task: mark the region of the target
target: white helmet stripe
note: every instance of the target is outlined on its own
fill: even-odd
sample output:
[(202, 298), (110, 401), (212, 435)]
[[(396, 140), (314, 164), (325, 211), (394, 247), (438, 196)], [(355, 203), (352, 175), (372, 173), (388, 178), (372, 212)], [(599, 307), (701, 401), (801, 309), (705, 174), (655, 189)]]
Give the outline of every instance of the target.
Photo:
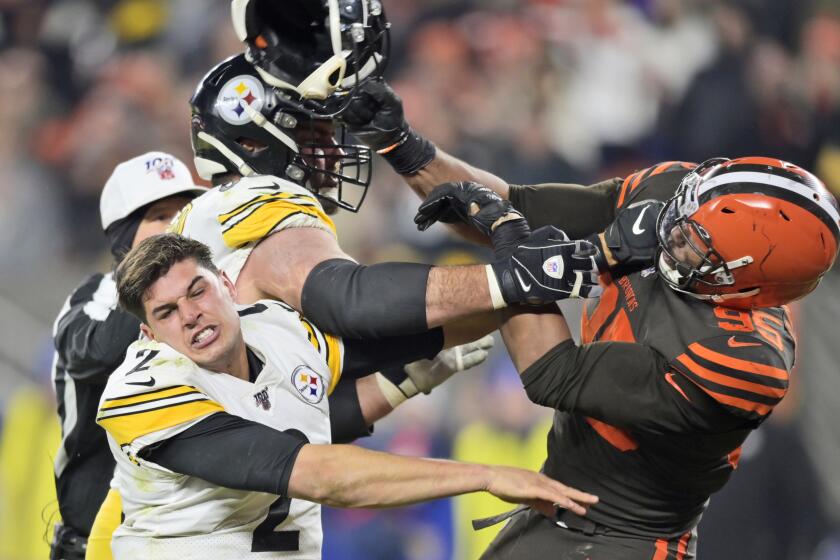
[(829, 215), (835, 224), (835, 229), (840, 228), (840, 214), (837, 210), (825, 197), (821, 196), (817, 199), (814, 198), (815, 191), (794, 180), (773, 174), (750, 171), (740, 171), (721, 174), (701, 183), (699, 188), (698, 197), (713, 188), (732, 183), (747, 183), (768, 184), (783, 188), (815, 203)]
[(327, 2), (329, 13), (329, 20), (330, 34), (332, 45), (334, 55), (339, 55), (342, 50), (342, 46), (340, 25), (340, 15), (338, 3), (338, 0), (328, 0)]
[(239, 40), (245, 42), (248, 35), (247, 31), (246, 18), (247, 7), (250, 0), (232, 0), (231, 5), (231, 16), (234, 30)]

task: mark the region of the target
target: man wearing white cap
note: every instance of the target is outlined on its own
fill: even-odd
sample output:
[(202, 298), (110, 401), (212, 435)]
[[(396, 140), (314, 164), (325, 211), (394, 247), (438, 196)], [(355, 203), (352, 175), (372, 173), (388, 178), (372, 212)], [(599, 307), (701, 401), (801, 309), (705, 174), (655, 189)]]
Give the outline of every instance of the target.
[[(109, 375), (123, 360), (126, 349), (139, 336), (139, 321), (117, 307), (117, 294), (112, 272), (91, 274), (67, 299), (54, 326), (55, 357), (53, 377), (62, 427), (62, 441), (56, 455), (55, 472), (58, 501), (63, 524), (57, 527), (52, 547), (51, 559), (84, 559), (87, 540), (95, 516), (107, 492), (115, 461), (109, 451), (104, 431), (95, 424), (97, 406)], [(150, 152), (117, 165), (104, 187), (100, 202), (101, 223), (116, 263), (135, 245), (150, 236), (163, 232), (176, 213), (193, 198), (207, 190), (194, 184), (188, 168), (174, 156), (161, 152)]]

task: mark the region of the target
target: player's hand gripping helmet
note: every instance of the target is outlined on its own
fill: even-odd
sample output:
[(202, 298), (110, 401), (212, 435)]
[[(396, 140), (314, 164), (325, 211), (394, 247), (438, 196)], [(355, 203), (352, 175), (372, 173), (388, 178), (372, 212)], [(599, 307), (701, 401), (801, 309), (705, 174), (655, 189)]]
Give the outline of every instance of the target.
[(683, 179), (674, 197), (668, 201), (659, 216), (657, 227), (660, 247), (657, 262), (659, 273), (673, 289), (718, 304), (741, 309), (781, 305), (805, 296), (816, 288), (823, 274), (830, 269), (836, 257), (840, 240), (840, 216), (836, 199), (814, 175), (792, 164), (780, 160), (760, 157), (732, 159), (716, 158), (704, 162)]
[(298, 101), (302, 109), (324, 116), (335, 116), (343, 110), (351, 98), (353, 89), (367, 79), (382, 75), (388, 57), (389, 45), (389, 26), (380, 0), (232, 0), (231, 7), (233, 25), (238, 38), (247, 44), (246, 56), (256, 67), (265, 82), (288, 92), (290, 97)]
[(190, 102), (192, 111), (191, 131), (196, 170), (201, 177), (209, 180), (217, 174), (234, 173), (244, 176), (272, 175), (292, 181), (305, 187), (321, 198), (326, 209), (336, 206), (355, 212), (362, 205), (371, 177), (371, 151), (368, 147), (343, 143), (344, 130), (328, 118), (314, 118), (289, 106), (280, 92), (264, 82), (253, 66), (240, 54), (227, 59), (212, 69), (200, 82)]

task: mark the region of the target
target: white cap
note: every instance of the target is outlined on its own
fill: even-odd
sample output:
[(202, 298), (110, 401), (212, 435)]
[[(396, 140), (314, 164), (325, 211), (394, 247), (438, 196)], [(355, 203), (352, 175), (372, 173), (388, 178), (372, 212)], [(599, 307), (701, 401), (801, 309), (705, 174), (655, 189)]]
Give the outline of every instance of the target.
[(104, 187), (100, 200), (100, 212), (103, 231), (115, 222), (126, 217), (139, 208), (154, 202), (174, 195), (194, 193), (197, 197), (208, 189), (194, 184), (190, 172), (184, 163), (172, 155), (164, 152), (149, 152), (117, 165)]

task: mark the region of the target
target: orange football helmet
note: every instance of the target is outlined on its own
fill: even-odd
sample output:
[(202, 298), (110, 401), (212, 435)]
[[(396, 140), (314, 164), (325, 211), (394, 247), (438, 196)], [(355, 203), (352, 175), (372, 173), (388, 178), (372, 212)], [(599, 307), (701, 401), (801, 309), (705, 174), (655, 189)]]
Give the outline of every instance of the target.
[(746, 157), (737, 159), (715, 158), (704, 162), (684, 177), (674, 197), (667, 202), (658, 219), (659, 253), (657, 257), (657, 267), (661, 277), (675, 290), (728, 307), (742, 308), (778, 306), (800, 298), (814, 290), (822, 277), (833, 265), (840, 243), (840, 213), (837, 201), (817, 177), (797, 166), (777, 159), (761, 157)]

